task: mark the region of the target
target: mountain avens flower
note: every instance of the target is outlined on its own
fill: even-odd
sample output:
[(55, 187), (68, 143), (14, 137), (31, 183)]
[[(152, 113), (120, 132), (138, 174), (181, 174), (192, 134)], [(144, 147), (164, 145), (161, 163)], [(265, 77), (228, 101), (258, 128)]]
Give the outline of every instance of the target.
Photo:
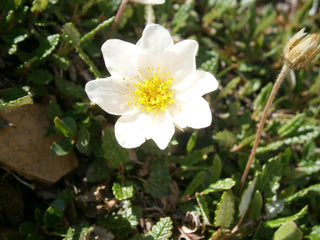
[(132, 148), (139, 146), (148, 139), (153, 139), (160, 149), (166, 148), (175, 131), (175, 125), (181, 128), (189, 127), (197, 129), (207, 127), (211, 124), (212, 117), (210, 108), (203, 95), (217, 89), (218, 83), (213, 74), (200, 70), (196, 70), (195, 58), (198, 48), (198, 43), (194, 40), (185, 40), (174, 44), (169, 32), (161, 26), (156, 24), (148, 24), (144, 30), (141, 38), (136, 45), (117, 39), (107, 40), (102, 46), (102, 52), (106, 66), (111, 76), (106, 78), (97, 79), (87, 83), (85, 88), (90, 100), (98, 105), (108, 113), (120, 116), (115, 125), (115, 136), (121, 147)]
[(284, 48), (283, 55), (284, 53), (284, 58), (289, 67), (295, 69), (300, 69), (308, 65), (316, 56), (320, 51), (319, 38), (319, 34), (308, 34), (304, 32), (305, 29), (303, 28), (290, 39), (287, 43)]
[(152, 5), (157, 4), (161, 4), (165, 3), (165, 0), (129, 0), (129, 1), (138, 3), (143, 4), (150, 5), (148, 4)]

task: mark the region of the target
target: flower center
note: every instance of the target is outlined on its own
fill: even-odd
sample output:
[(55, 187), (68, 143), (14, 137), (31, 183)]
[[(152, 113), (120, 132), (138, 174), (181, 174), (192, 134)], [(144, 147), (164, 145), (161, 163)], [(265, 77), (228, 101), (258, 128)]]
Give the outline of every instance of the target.
[(139, 71), (140, 75), (133, 77), (139, 81), (132, 85), (133, 89), (134, 90), (130, 90), (130, 97), (131, 101), (128, 102), (128, 104), (132, 103), (143, 112), (149, 113), (154, 111), (155, 115), (158, 111), (165, 111), (170, 104), (174, 103), (173, 96), (175, 90), (171, 89), (173, 78), (169, 76), (169, 73), (159, 72), (159, 65), (156, 70), (148, 67), (146, 72)]

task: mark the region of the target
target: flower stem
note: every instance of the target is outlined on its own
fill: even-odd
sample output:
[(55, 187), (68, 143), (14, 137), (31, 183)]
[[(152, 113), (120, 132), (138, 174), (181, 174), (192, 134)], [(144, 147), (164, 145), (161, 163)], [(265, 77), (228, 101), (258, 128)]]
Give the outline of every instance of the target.
[(146, 5), (145, 8), (146, 20), (146, 24), (150, 24), (150, 23), (154, 22), (154, 14), (153, 10), (152, 5), (148, 4), (150, 5)]
[(108, 35), (108, 39), (110, 39), (112, 36), (114, 29), (118, 22), (125, 6), (128, 2), (130, 0), (122, 0), (122, 1), (117, 12), (113, 23), (111, 27), (110, 31)]
[(270, 95), (266, 104), (263, 112), (261, 118), (257, 131), (253, 147), (252, 148), (249, 158), (242, 176), (241, 181), (239, 192), (240, 194), (243, 188), (247, 177), (251, 166), (255, 156), (256, 150), (258, 146), (262, 132), (268, 113), (270, 107), (281, 84), (283, 80), (289, 71), (290, 69), (287, 63), (285, 63), (282, 68), (280, 73), (273, 87)]

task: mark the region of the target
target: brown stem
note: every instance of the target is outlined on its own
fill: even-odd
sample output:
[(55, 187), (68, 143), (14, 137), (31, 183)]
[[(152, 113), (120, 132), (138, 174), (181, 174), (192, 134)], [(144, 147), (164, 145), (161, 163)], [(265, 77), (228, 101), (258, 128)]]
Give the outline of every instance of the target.
[(128, 2), (130, 0), (123, 0), (117, 12), (113, 23), (111, 27), (110, 31), (108, 35), (108, 39), (110, 39), (112, 36), (114, 29), (118, 22), (125, 6)]
[(257, 131), (254, 143), (247, 163), (241, 179), (241, 183), (239, 191), (240, 194), (243, 188), (247, 177), (251, 166), (255, 156), (256, 150), (258, 146), (262, 132), (268, 113), (270, 107), (281, 84), (283, 80), (289, 71), (290, 70), (289, 66), (285, 63), (283, 66), (281, 71), (273, 87), (270, 95), (266, 104), (263, 112), (261, 118)]
[(210, 240), (217, 240), (219, 237), (223, 229), (222, 225), (218, 230), (215, 236), (213, 236), (215, 237)]

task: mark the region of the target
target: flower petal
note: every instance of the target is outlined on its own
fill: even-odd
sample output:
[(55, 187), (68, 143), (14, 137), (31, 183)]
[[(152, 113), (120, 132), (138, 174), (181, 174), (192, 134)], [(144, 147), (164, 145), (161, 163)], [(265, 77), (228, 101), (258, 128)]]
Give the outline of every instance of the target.
[(184, 94), (189, 94), (193, 95), (202, 96), (217, 89), (219, 84), (215, 77), (210, 73), (202, 70), (196, 70), (194, 74), (188, 75), (185, 80), (178, 85), (175, 86), (176, 91), (178, 96), (180, 93)]
[(152, 112), (150, 115), (150, 122), (148, 126), (148, 139), (153, 139), (155, 143), (156, 143), (161, 150), (165, 149), (169, 143), (173, 135), (175, 130), (172, 118), (168, 112), (164, 112), (166, 113), (157, 113), (156, 117), (152, 115), (154, 114)]
[(136, 113), (121, 116), (117, 121), (115, 125), (115, 136), (118, 142), (122, 147), (127, 148), (134, 148), (139, 146), (146, 141), (145, 131), (145, 127), (148, 121), (148, 119), (145, 114), (141, 114), (140, 112), (134, 112)]
[(165, 51), (162, 57), (161, 64), (165, 72), (169, 72), (170, 76), (174, 78), (174, 85), (180, 83), (185, 77), (187, 75), (194, 73), (196, 70), (196, 64), (195, 59), (198, 48), (198, 43), (194, 40), (185, 40), (176, 44), (171, 48)]
[(165, 0), (131, 0), (131, 2), (134, 2), (144, 4), (161, 4), (165, 3)]
[(120, 115), (125, 114), (132, 111), (132, 106), (127, 104), (130, 100), (128, 96), (128, 91), (124, 86), (119, 83), (119, 80), (117, 80), (113, 77), (102, 79), (98, 79), (88, 82), (85, 87), (85, 90), (90, 100), (98, 105), (105, 111), (111, 114)]
[(207, 127), (211, 124), (212, 120), (212, 116), (210, 108), (208, 104), (204, 98), (200, 97), (196, 97), (191, 99), (187, 99), (184, 101), (180, 101), (178, 105), (174, 109), (173, 106), (170, 110), (171, 115), (173, 116), (173, 120), (175, 124), (182, 128), (189, 127), (197, 129)]
[(117, 76), (121, 77), (123, 76), (132, 77), (138, 75), (138, 64), (137, 60), (139, 55), (141, 51), (136, 45), (121, 40), (115, 39), (110, 39), (103, 44), (101, 48), (106, 67), (112, 76)]
[(142, 35), (141, 39), (137, 42), (137, 46), (142, 49), (150, 55), (158, 54), (168, 48), (173, 46), (173, 41), (170, 34), (167, 29), (166, 29), (160, 25), (156, 24), (148, 24), (145, 28)]

